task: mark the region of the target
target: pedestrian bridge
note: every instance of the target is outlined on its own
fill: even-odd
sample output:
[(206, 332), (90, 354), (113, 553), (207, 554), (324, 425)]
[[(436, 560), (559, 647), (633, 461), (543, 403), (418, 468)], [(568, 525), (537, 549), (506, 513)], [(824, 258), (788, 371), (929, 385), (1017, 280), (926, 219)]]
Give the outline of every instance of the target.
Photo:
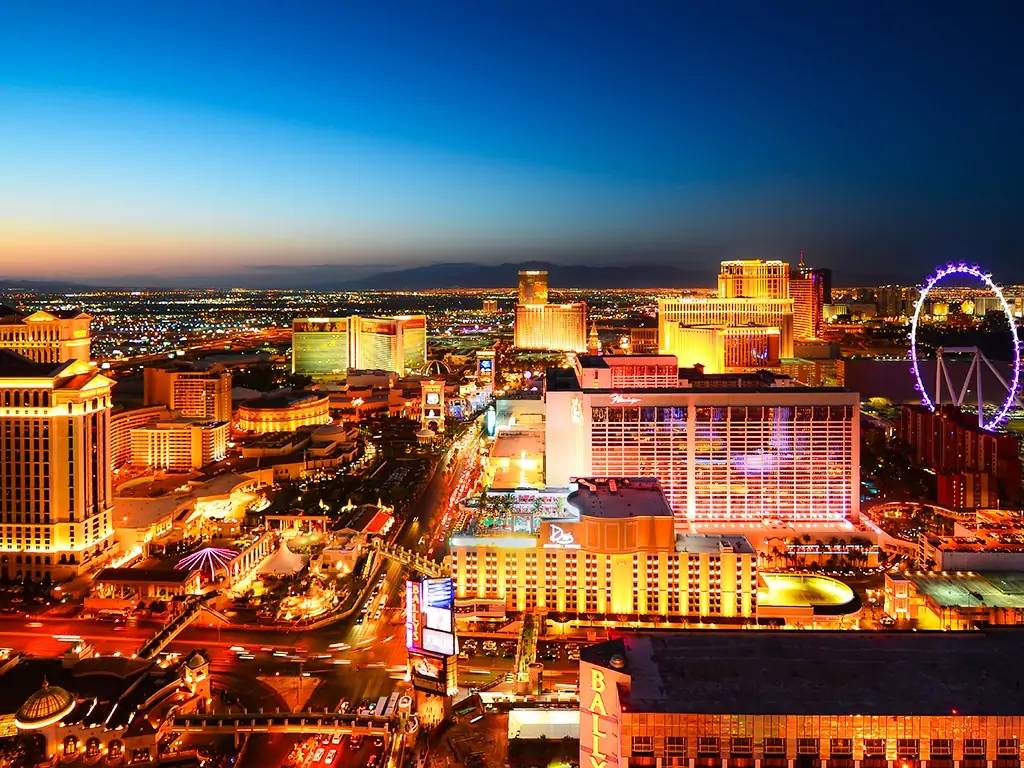
[(359, 714), (304, 711), (287, 713), (190, 714), (173, 717), (171, 730), (181, 733), (225, 734), (252, 733), (273, 733), (382, 736), (390, 735), (398, 730), (398, 720), (394, 718)]
[(401, 563), (414, 571), (429, 577), (440, 577), (449, 574), (444, 565), (428, 558), (420, 554), (396, 545), (390, 544), (377, 537), (370, 539), (370, 545), (373, 550), (390, 559)]

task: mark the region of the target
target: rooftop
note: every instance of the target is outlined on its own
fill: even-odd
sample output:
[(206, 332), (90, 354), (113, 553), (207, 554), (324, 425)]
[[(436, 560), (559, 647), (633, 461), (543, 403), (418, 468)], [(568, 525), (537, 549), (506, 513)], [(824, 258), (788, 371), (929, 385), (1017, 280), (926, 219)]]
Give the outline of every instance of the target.
[(913, 583), (919, 592), (942, 608), (1024, 608), (1024, 572), (990, 572), (983, 574), (964, 572), (955, 572), (947, 575), (939, 573), (906, 574), (902, 576)]
[(623, 671), (631, 676), (631, 690), (622, 694), (624, 708), (632, 711), (712, 714), (867, 715), (1016, 715), (1024, 710), (1024, 661), (1019, 652), (1024, 635), (1019, 629), (984, 632), (945, 632), (761, 631), (725, 630), (721, 631), (677, 631), (670, 634), (629, 635), (582, 649), (581, 660), (609, 668), (612, 655), (621, 654), (626, 662)]
[(614, 519), (641, 516), (659, 516), (672, 517), (673, 513), (656, 478), (647, 477), (619, 477), (615, 478), (577, 478), (573, 481), (576, 487), (567, 497), (566, 503), (576, 509), (582, 516)]
[(265, 409), (286, 408), (301, 404), (308, 403), (324, 398), (330, 397), (327, 393), (304, 390), (279, 390), (279, 391), (267, 393), (256, 398), (244, 401), (241, 406), (250, 409)]
[(718, 554), (722, 552), (733, 552), (741, 554), (754, 554), (755, 550), (746, 538), (741, 535), (715, 534), (689, 534), (687, 535), (678, 535), (676, 539), (676, 551), (700, 554), (698, 553)]

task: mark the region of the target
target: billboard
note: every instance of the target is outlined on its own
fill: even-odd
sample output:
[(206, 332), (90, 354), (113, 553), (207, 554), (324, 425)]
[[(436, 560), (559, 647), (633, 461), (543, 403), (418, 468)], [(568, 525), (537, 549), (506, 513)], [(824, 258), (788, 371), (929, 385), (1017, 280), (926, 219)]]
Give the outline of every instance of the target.
[(415, 689), (429, 693), (446, 696), (453, 686), (453, 680), (454, 664), (450, 665), (447, 657), (438, 656), (412, 651), (409, 655), (410, 679)]

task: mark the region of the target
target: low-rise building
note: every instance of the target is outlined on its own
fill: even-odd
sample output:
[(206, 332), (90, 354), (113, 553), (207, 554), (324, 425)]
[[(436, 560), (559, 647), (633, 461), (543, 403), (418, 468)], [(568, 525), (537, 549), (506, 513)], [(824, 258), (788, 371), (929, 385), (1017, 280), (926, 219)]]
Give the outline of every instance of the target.
[(240, 431), (259, 433), (293, 431), (304, 426), (328, 424), (330, 422), (329, 409), (330, 399), (327, 393), (302, 390), (280, 390), (242, 403), (238, 409), (237, 427)]
[(921, 629), (965, 630), (987, 625), (1024, 625), (1024, 571), (983, 573), (965, 572), (942, 573), (932, 572), (910, 573), (886, 573), (884, 590), (884, 605), (886, 613), (896, 619), (914, 621)]

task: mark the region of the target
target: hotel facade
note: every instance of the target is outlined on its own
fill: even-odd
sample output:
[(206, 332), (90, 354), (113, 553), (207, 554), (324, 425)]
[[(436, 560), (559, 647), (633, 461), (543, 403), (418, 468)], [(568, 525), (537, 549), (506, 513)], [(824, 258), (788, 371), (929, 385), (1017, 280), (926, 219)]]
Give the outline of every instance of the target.
[(659, 635), (628, 635), (582, 649), (580, 665), (580, 768), (630, 768), (634, 766), (675, 766), (690, 768), (907, 768), (926, 764), (930, 768), (1020, 768), (1020, 736), (1024, 722), (1024, 696), (1018, 682), (1024, 675), (1017, 632), (909, 633), (787, 631), (685, 631)]
[(91, 316), (78, 310), (63, 312), (36, 311), (23, 316), (11, 308), (0, 305), (0, 348), (16, 352), (31, 361), (45, 363), (62, 363), (75, 359), (90, 360), (91, 334), (90, 330)]
[(568, 620), (596, 621), (631, 616), (647, 621), (705, 617), (741, 621), (756, 614), (757, 592), (756, 554), (743, 536), (681, 535), (675, 532), (672, 513), (655, 479), (637, 478), (578, 479), (556, 517), (536, 520), (527, 532), (504, 529), (479, 530), (450, 539), (452, 577), (456, 587), (457, 609), (462, 617), (501, 617), (506, 612), (538, 611), (562, 615)]
[(0, 349), (0, 566), (7, 577), (63, 580), (94, 568), (109, 557), (113, 541), (111, 521), (111, 469), (109, 438), (112, 382), (88, 363), (76, 360), (62, 363), (36, 362)]
[[(780, 523), (839, 522), (859, 514), (859, 395), (841, 389), (802, 387), (787, 378), (766, 373), (752, 374), (708, 375), (690, 370), (678, 371), (674, 356), (655, 356), (577, 356), (573, 369), (553, 369), (548, 372), (545, 395), (545, 481), (548, 487), (566, 487), (573, 477), (649, 476), (658, 479), (675, 514), (677, 530), (686, 531), (691, 523)], [(664, 368), (664, 375), (627, 373), (641, 360), (644, 368)]]
[(425, 315), (405, 315), (387, 318), (366, 317), (298, 318), (293, 321), (292, 352), (292, 372), (318, 379), (345, 379), (348, 369), (393, 371), (402, 374), (420, 369), (426, 362), (427, 333)]
[(144, 401), (147, 406), (163, 405), (184, 417), (203, 420), (230, 421), (232, 414), (232, 378), (231, 373), (219, 367), (206, 371), (183, 370), (147, 367), (144, 371)]
[(556, 304), (548, 302), (548, 272), (540, 270), (519, 271), (518, 296), (514, 317), (514, 344), (517, 348), (529, 350), (562, 351), (583, 353), (587, 348), (587, 305), (583, 302)]

